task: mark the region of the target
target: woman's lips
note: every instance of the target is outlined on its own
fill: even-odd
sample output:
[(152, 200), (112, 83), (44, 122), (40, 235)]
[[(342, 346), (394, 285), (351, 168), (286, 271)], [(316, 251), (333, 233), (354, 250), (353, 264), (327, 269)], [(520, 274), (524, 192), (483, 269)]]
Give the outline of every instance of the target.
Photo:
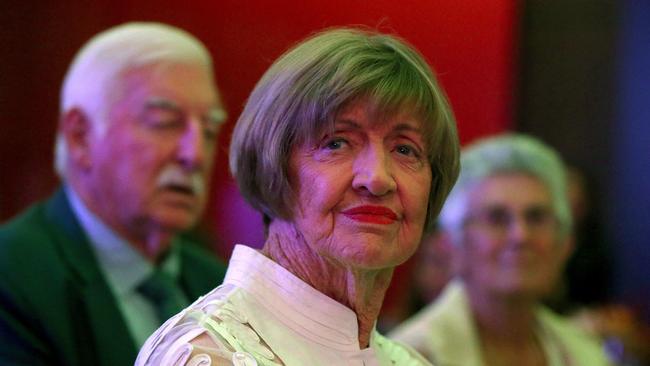
[(397, 214), (392, 210), (384, 206), (364, 205), (355, 207), (342, 211), (345, 216), (356, 221), (386, 225), (390, 224), (398, 220)]

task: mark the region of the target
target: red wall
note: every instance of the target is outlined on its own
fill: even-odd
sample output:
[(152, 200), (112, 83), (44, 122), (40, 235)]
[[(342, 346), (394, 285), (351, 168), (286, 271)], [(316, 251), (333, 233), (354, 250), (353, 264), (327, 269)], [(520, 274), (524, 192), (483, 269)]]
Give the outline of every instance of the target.
[(93, 34), (109, 26), (131, 20), (159, 20), (183, 27), (203, 40), (213, 52), (219, 84), (231, 117), (221, 137), (221, 150), (214, 179), (212, 200), (207, 217), (224, 245), (218, 251), (226, 257), (233, 243), (238, 241), (259, 247), (263, 240), (260, 217), (244, 205), (227, 173), (227, 145), (233, 125), (252, 86), (273, 60), (292, 44), (316, 30), (337, 25), (360, 24), (399, 34), (417, 47), (435, 68), (448, 94), (457, 117), (462, 142), (466, 142), (479, 136), (500, 131), (510, 126), (513, 102), (514, 51), (518, 25), (516, 4), (513, 0), (436, 1), (428, 0), (319, 2), (279, 0), (233, 0), (181, 2), (163, 1), (102, 1), (91, 4), (67, 2), (44, 2), (34, 8), (24, 2), (16, 2), (5, 9), (0, 17), (3, 26), (0, 41), (6, 53), (0, 61), (0, 115), (2, 119), (0, 138), (0, 220), (4, 220), (38, 199), (45, 198), (58, 183), (51, 169), (53, 137), (56, 127), (59, 86), (68, 63), (80, 45)]
[[(220, 83), (233, 116), (237, 115), (248, 92), (270, 63), (290, 45), (318, 29), (337, 25), (362, 24), (397, 33), (411, 42), (423, 53), (436, 70), (449, 96), (458, 120), (461, 138), (464, 143), (479, 136), (500, 131), (510, 125), (513, 99), (513, 54), (516, 22), (514, 2), (505, 0), (481, 1), (386, 1), (348, 2), (343, 6), (337, 2), (322, 2), (320, 6), (308, 5), (296, 6), (294, 1), (274, 1), (273, 6), (261, 1), (243, 2), (230, 1), (220, 7), (220, 12), (231, 16), (220, 18), (214, 29), (205, 33), (205, 38), (214, 48)], [(213, 212), (218, 230), (227, 248), (237, 241), (260, 246), (264, 238), (260, 228), (259, 215), (239, 203), (240, 199), (232, 183), (220, 183), (228, 177), (223, 171), (215, 190)]]

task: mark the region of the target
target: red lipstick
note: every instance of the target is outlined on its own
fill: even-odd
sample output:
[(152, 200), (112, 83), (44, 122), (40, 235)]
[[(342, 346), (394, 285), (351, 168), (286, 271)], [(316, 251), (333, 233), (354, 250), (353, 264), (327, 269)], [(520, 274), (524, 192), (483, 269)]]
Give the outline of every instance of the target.
[(342, 212), (345, 216), (354, 220), (362, 222), (372, 223), (386, 225), (390, 224), (396, 221), (398, 218), (397, 214), (392, 210), (384, 206), (364, 205), (363, 206), (359, 206), (348, 209)]

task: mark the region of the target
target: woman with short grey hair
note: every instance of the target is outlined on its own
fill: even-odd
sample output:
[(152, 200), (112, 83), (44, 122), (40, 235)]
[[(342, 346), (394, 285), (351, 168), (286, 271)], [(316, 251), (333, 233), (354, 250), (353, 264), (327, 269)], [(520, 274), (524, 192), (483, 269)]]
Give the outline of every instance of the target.
[(519, 134), (505, 134), (478, 140), (464, 149), (461, 158), (461, 173), (440, 214), (441, 229), (449, 235), (454, 245), (454, 256), (458, 269), (457, 277), (448, 284), (438, 298), (391, 333), (392, 337), (412, 346), (437, 365), (455, 365), (474, 366), (497, 365), (584, 366), (605, 366), (607, 361), (597, 341), (542, 305), (541, 300), (552, 290), (571, 251), (571, 218), (566, 193), (565, 168), (558, 154), (548, 146), (533, 137)]
[(504, 134), (478, 140), (464, 149), (461, 159), (462, 168), (458, 180), (445, 203), (444, 209), (440, 214), (439, 220), (449, 233), (455, 236), (462, 234), (462, 227), (470, 214), (467, 202), (470, 190), (487, 178), (494, 175), (506, 173), (525, 173), (541, 181), (549, 191), (551, 196), (553, 217), (559, 222), (559, 234), (565, 236), (571, 231), (572, 219), (568, 200), (564, 165), (558, 153), (545, 144), (533, 137), (523, 134)]
[(408, 259), (417, 248), (424, 230), (433, 222), (458, 175), (459, 144), (452, 111), (429, 66), (414, 48), (396, 37), (365, 30), (345, 28), (324, 31), (301, 42), (278, 59), (259, 81), (235, 127), (230, 154), (230, 168), (245, 199), (266, 217), (267, 239), (261, 252), (239, 244), (235, 248), (224, 283), (165, 324), (149, 340), (140, 353), (137, 365), (231, 364), (245, 365), (427, 365), (426, 361), (410, 348), (384, 338), (375, 331), (375, 324), (394, 268)]

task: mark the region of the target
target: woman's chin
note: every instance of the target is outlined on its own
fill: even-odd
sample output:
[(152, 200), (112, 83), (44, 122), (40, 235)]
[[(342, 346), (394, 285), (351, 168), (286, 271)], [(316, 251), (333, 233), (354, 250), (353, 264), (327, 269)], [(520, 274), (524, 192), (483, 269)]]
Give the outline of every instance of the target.
[(341, 263), (346, 267), (353, 270), (368, 270), (370, 271), (386, 269), (391, 269), (407, 260), (409, 256), (405, 256), (392, 248), (390, 248), (383, 244), (367, 242), (362, 250), (350, 251), (343, 250), (339, 253), (334, 255), (335, 260)]

